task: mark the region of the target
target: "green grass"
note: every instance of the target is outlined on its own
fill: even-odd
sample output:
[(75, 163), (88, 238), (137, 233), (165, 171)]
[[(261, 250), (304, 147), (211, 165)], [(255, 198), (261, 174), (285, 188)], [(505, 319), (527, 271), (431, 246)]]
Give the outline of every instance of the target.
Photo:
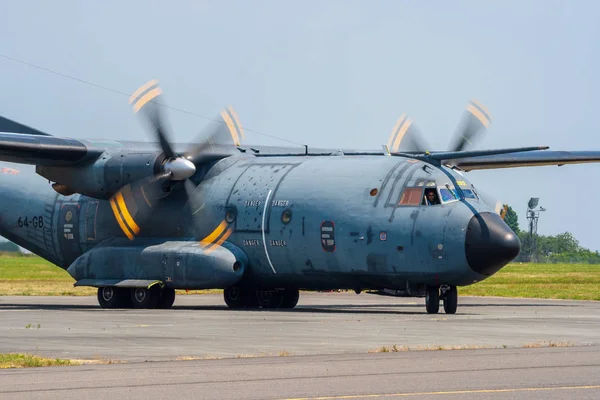
[(9, 353), (7, 354), (0, 353), (0, 369), (13, 368), (41, 367), (52, 366), (68, 366), (77, 364), (69, 360), (55, 359), (49, 359), (28, 354)]
[(480, 283), (459, 289), (461, 295), (515, 297), (588, 300), (600, 300), (600, 265), (586, 264), (510, 264), (493, 276)]
[[(459, 289), (460, 295), (541, 298), (592, 300), (600, 300), (600, 265), (580, 264), (510, 264), (492, 277), (480, 283)], [(67, 272), (35, 256), (22, 256), (0, 255), (0, 295), (95, 295), (96, 288), (73, 288), (74, 281)], [(220, 293), (219, 289), (207, 291), (178, 291), (178, 294)]]

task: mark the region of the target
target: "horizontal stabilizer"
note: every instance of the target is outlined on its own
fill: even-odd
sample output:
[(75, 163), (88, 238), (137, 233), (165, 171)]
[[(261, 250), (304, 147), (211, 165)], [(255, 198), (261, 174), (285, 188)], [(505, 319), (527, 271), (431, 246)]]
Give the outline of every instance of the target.
[(103, 150), (93, 149), (88, 148), (85, 144), (77, 140), (38, 135), (7, 133), (0, 133), (0, 161), (45, 166), (65, 166), (72, 165), (94, 160), (102, 154)]
[(4, 132), (25, 134), (45, 136), (51, 136), (51, 135), (30, 127), (4, 117), (0, 116), (0, 132)]

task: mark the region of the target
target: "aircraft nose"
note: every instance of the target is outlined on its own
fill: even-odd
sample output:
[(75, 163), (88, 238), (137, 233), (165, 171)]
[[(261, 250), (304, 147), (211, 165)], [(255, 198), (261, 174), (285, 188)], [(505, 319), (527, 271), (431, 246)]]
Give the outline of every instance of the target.
[(465, 251), (468, 264), (475, 271), (483, 275), (490, 276), (499, 270), (505, 265), (517, 256), (520, 250), (520, 242), (517, 236), (504, 222), (498, 214), (485, 212), (473, 216), (470, 220), (467, 229), (465, 241)]

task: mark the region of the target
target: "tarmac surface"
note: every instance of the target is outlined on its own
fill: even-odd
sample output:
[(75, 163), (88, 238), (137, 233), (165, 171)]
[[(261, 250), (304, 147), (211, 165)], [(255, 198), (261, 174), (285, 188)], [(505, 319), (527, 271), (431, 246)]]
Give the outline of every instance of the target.
[[(0, 297), (0, 353), (25, 352), (43, 356), (117, 363), (112, 365), (88, 364), (80, 366), (0, 371), (0, 398), (140, 398), (152, 395), (158, 398), (316, 398), (395, 398), (494, 399), (499, 398), (600, 399), (600, 306), (600, 302), (460, 297), (457, 315), (426, 315), (423, 300), (365, 294), (331, 293), (302, 293), (299, 305), (295, 310), (236, 311), (227, 309), (219, 295), (178, 296), (173, 310), (102, 310), (93, 297)], [(441, 348), (462, 350), (436, 351)]]

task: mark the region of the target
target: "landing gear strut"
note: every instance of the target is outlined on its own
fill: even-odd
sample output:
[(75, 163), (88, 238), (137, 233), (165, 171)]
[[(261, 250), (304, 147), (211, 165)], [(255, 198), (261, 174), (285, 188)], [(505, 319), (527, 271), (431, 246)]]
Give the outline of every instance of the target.
[(231, 287), (224, 290), (224, 298), (225, 302), (229, 307), (234, 309), (247, 308), (266, 308), (264, 309), (286, 308), (291, 309), (297, 305), (299, 297), (299, 290), (290, 288), (282, 289), (245, 288), (243, 287)]

